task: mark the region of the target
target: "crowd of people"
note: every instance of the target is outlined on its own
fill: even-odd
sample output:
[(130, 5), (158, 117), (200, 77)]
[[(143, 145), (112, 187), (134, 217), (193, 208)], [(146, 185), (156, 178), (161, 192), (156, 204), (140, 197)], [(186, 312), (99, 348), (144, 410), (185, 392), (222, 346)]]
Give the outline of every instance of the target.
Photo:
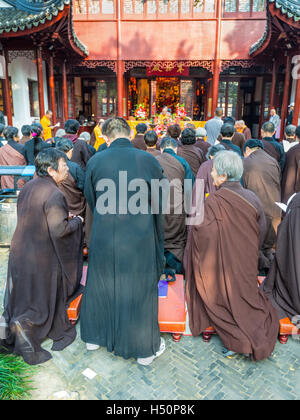
[[(293, 321), (300, 312), (300, 261), (297, 255), (300, 232), (300, 128), (287, 124), (283, 141), (276, 140), (276, 127), (271, 120), (263, 124), (260, 139), (252, 138), (251, 132), (244, 122), (223, 116), (223, 109), (217, 108), (213, 118), (197, 130), (190, 121), (183, 129), (177, 124), (169, 126), (166, 133), (160, 137), (144, 123), (138, 123), (134, 139), (127, 121), (116, 116), (100, 123), (99, 128), (103, 142), (95, 149), (95, 142), (88, 133), (78, 134), (80, 123), (76, 120), (67, 120), (54, 136), (46, 135), (42, 124), (24, 125), (21, 139), (17, 128), (0, 125), (0, 165), (36, 165), (35, 178), (25, 184), (19, 182), (18, 209), (18, 223), (11, 243), (3, 315), (0, 321), (0, 352), (13, 352), (22, 356), (28, 364), (37, 364), (49, 360), (53, 356), (41, 346), (46, 337), (53, 340), (53, 351), (62, 350), (74, 341), (76, 333), (67, 316), (67, 306), (77, 296), (83, 292), (80, 327), (81, 338), (90, 352), (102, 346), (124, 358), (136, 358), (139, 364), (148, 365), (165, 351), (165, 342), (160, 336), (158, 320), (158, 280), (176, 281), (176, 274), (184, 274), (189, 323), (193, 336), (198, 336), (212, 326), (224, 344), (224, 356), (240, 353), (254, 360), (261, 360), (270, 356), (274, 349), (279, 329), (279, 318), (288, 317)], [(155, 181), (169, 185), (168, 195), (137, 192), (142, 179), (149, 186)], [(201, 203), (198, 223), (187, 224), (190, 206), (185, 206), (186, 196)], [(83, 248), (88, 256), (87, 282), (84, 290), (80, 283), (83, 265)], [(1, 177), (1, 189), (13, 188), (13, 177)], [(52, 135), (51, 114), (49, 110), (46, 123)], [(140, 211), (131, 212), (127, 209), (133, 201)], [(259, 289), (257, 275), (267, 277)]]

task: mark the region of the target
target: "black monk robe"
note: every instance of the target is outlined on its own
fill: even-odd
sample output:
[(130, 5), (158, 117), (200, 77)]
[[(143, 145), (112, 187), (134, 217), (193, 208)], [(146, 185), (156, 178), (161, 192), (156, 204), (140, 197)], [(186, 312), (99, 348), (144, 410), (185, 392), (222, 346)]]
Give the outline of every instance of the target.
[(38, 364), (51, 359), (51, 354), (40, 346), (47, 337), (53, 340), (52, 350), (62, 350), (74, 341), (76, 334), (75, 328), (69, 321), (67, 315), (68, 303), (75, 294), (79, 286), (82, 273), (82, 224), (79, 218), (68, 220), (68, 208), (66, 200), (51, 177), (38, 177), (27, 183), (20, 192), (18, 199), (18, 222), (11, 244), (8, 266), (8, 273), (4, 304), (4, 313), (0, 323), (0, 351), (8, 351), (22, 356), (25, 361), (30, 364)]
[(271, 300), (278, 311), (280, 319), (288, 317), (295, 323), (299, 323), (300, 307), (300, 258), (299, 254), (300, 244), (300, 193), (298, 193), (289, 204), (287, 212), (282, 222), (279, 227), (277, 241), (275, 258), (267, 277), (262, 285), (262, 289)]
[(185, 252), (186, 295), (190, 320), (190, 327), (193, 335), (197, 336), (210, 326), (214, 327), (226, 348), (237, 353), (250, 354), (254, 360), (261, 360), (271, 355), (276, 343), (279, 325), (279, 320), (276, 312), (271, 303), (257, 287), (257, 269), (259, 245), (259, 207), (258, 200), (254, 194), (233, 183), (225, 183), (218, 191), (208, 197), (205, 203), (203, 223), (197, 226), (192, 226), (189, 233), (188, 245)]
[[(89, 160), (86, 171), (85, 194), (88, 203), (93, 212), (93, 223), (89, 254), (89, 262), (86, 285), (81, 310), (81, 337), (84, 342), (104, 346), (110, 351), (125, 358), (149, 357), (158, 351), (160, 344), (160, 335), (158, 321), (158, 281), (164, 269), (164, 218), (162, 214), (160, 199), (157, 203), (158, 214), (151, 214), (149, 207), (151, 203), (150, 191), (146, 192), (146, 214), (126, 212), (127, 205), (140, 188), (128, 192), (128, 200), (125, 199), (123, 209), (119, 210), (120, 205), (119, 192), (123, 181), (126, 189), (132, 180), (143, 179), (149, 187), (152, 179), (163, 180), (163, 171), (156, 159), (148, 153), (135, 148), (128, 139), (121, 138), (114, 141), (107, 150), (97, 154)], [(104, 183), (116, 186), (116, 214), (99, 214), (101, 197), (107, 190)], [(100, 183), (104, 179), (102, 187)], [(110, 191), (114, 186), (110, 185)]]

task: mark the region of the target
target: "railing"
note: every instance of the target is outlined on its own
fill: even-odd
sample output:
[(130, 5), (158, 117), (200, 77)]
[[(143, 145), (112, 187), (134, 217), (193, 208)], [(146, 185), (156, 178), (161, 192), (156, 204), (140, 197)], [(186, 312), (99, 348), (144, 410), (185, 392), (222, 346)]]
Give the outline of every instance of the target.
[[(175, 20), (184, 19), (215, 18), (217, 0), (199, 0), (198, 2), (194, 0), (121, 0), (121, 20), (128, 20), (152, 19), (156, 20), (173, 19)], [(74, 0), (74, 15), (75, 19), (86, 19), (107, 20), (116, 18), (116, 0)], [(223, 0), (223, 18), (236, 18), (263, 17), (265, 14), (265, 8), (266, 0)]]

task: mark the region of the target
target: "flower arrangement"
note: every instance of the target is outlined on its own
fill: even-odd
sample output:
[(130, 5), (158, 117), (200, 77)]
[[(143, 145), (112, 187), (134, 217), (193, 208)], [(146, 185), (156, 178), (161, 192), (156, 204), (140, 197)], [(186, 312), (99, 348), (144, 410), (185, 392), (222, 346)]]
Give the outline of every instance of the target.
[(135, 116), (136, 120), (143, 120), (143, 121), (147, 119), (147, 112), (144, 104), (138, 104), (134, 113), (134, 118)]
[(176, 115), (176, 119), (183, 120), (185, 120), (187, 116), (187, 112), (186, 112), (184, 104), (179, 104), (179, 102), (176, 106), (176, 110), (175, 115)]

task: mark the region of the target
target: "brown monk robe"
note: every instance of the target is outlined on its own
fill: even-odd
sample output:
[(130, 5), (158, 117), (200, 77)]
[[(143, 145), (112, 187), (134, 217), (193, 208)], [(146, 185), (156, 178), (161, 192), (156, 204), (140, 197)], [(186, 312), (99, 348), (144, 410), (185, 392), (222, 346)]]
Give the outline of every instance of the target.
[(298, 193), (289, 204), (287, 213), (279, 227), (276, 248), (276, 252), (274, 261), (266, 279), (261, 287), (264, 292), (270, 299), (278, 312), (280, 319), (289, 317), (293, 323), (298, 324), (299, 329), (300, 299), (300, 260), (299, 256), (300, 242), (300, 193)]
[(289, 150), (286, 155), (286, 164), (283, 172), (282, 179), (282, 196), (281, 198), (283, 203), (287, 204), (288, 199), (295, 193), (300, 192), (300, 143)]
[[(51, 358), (51, 354), (40, 346), (47, 337), (53, 340), (52, 350), (59, 351), (63, 349), (74, 341), (76, 337), (76, 331), (69, 321), (67, 315), (68, 302), (74, 297), (79, 286), (82, 273), (82, 223), (79, 217), (68, 220), (68, 207), (64, 196), (58, 188), (53, 176), (43, 175), (25, 184), (18, 197), (18, 223), (12, 240), (8, 265), (8, 272), (6, 289), (4, 301), (4, 313), (0, 321), (0, 351), (12, 352), (22, 356), (27, 363), (32, 365), (45, 362)], [(37, 159), (47, 153), (55, 154), (60, 153), (53, 148), (39, 154)], [(38, 163), (36, 167), (38, 175), (41, 167)], [(59, 158), (59, 165), (63, 165), (64, 159)], [(63, 168), (59, 166), (58, 170), (62, 174)]]
[[(13, 140), (9, 140), (7, 144), (0, 148), (0, 165), (7, 166), (26, 166), (26, 161), (24, 156), (22, 153), (24, 147)], [(6, 189), (14, 189), (14, 176), (1, 176), (1, 188)], [(25, 183), (25, 180), (20, 179), (17, 184), (18, 188), (22, 188)]]
[(190, 326), (193, 336), (199, 336), (208, 326), (213, 326), (226, 348), (234, 352), (250, 355), (255, 360), (261, 360), (270, 356), (275, 346), (278, 333), (279, 321), (277, 314), (271, 303), (257, 287), (257, 273), (259, 242), (260, 234), (259, 219), (264, 217), (259, 200), (253, 193), (242, 188), (239, 182), (224, 182), (218, 191), (207, 198), (204, 207), (204, 220), (202, 224), (191, 227), (184, 260), (186, 283), (186, 295), (189, 314)]
[(181, 141), (182, 145), (178, 149), (177, 154), (183, 158), (189, 165), (195, 177), (201, 165), (205, 160), (202, 150), (195, 146), (196, 140), (196, 133), (194, 129), (190, 128), (187, 128), (182, 131), (181, 136)]
[(276, 240), (277, 230), (281, 220), (281, 210), (275, 203), (281, 201), (281, 171), (278, 162), (263, 150), (262, 142), (258, 140), (249, 140), (245, 145), (245, 149), (244, 172), (243, 177), (244, 187), (252, 191), (258, 196), (261, 201), (266, 218), (267, 224), (267, 231), (265, 239), (261, 249), (262, 253), (259, 266), (260, 270), (269, 269), (273, 258), (271, 250), (275, 248)]

